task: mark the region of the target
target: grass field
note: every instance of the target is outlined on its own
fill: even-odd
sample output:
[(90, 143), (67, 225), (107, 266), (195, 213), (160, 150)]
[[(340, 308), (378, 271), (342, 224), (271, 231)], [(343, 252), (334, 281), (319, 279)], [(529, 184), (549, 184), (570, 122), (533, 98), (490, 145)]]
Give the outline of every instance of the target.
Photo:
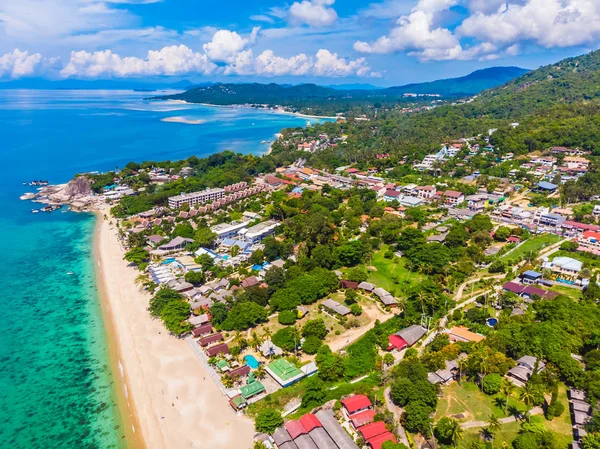
[[(445, 416), (449, 416), (461, 414), (465, 415), (465, 418), (459, 421), (486, 421), (491, 414), (499, 418), (503, 418), (507, 416), (504, 412), (503, 402), (496, 404), (496, 398), (504, 399), (500, 395), (494, 396), (487, 395), (481, 392), (475, 383), (463, 381), (461, 386), (456, 382), (442, 388), (443, 396), (439, 401), (434, 420), (436, 421)], [(509, 398), (509, 407), (515, 406), (519, 411), (525, 411), (526, 408), (524, 404), (513, 397)]]
[(375, 267), (376, 271), (368, 269), (369, 277), (368, 281), (390, 292), (394, 292), (396, 296), (402, 295), (411, 288), (418, 285), (426, 276), (422, 276), (417, 273), (413, 273), (405, 268), (406, 259), (394, 257), (393, 259), (387, 259), (383, 256), (388, 250), (388, 245), (383, 245), (381, 249), (373, 254), (370, 266)]
[(532, 251), (538, 251), (546, 247), (554, 244), (561, 240), (561, 237), (556, 235), (550, 234), (543, 234), (531, 238), (518, 247), (513, 251), (502, 256), (502, 259), (515, 259), (523, 257), (526, 254)]
[[(520, 429), (520, 422), (510, 422), (512, 423), (503, 424), (500, 430), (495, 434), (492, 447), (495, 449), (503, 449), (503, 443), (505, 442), (509, 444), (515, 439)], [(481, 432), (482, 428), (472, 428), (465, 430), (463, 439), (459, 445), (459, 448), (470, 448), (473, 442), (482, 440)]]

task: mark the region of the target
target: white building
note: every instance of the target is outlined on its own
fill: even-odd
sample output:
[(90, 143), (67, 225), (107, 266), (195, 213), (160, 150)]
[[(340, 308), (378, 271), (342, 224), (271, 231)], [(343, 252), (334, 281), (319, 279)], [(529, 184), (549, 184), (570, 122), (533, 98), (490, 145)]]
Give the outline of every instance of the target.
[(225, 195), (225, 190), (220, 188), (215, 188), (213, 189), (207, 189), (203, 191), (186, 194), (183, 194), (169, 198), (169, 207), (173, 209), (178, 209), (184, 204), (188, 204), (190, 207), (205, 203), (209, 201), (214, 201), (223, 198)]
[(263, 222), (249, 228), (243, 229), (238, 232), (239, 237), (242, 241), (253, 243), (257, 243), (269, 236), (274, 235), (275, 230), (280, 223), (274, 220), (270, 220)]
[(249, 222), (246, 221), (242, 222), (222, 223), (211, 227), (211, 231), (217, 235), (218, 240), (221, 240), (234, 237), (238, 234), (238, 232), (247, 226)]

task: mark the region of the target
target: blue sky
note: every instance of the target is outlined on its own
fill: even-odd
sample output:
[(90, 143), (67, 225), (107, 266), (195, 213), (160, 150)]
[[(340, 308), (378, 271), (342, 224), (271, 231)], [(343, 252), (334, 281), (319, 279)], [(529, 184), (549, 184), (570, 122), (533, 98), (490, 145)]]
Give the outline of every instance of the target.
[(356, 0), (293, 0), (285, 2), (270, 0), (1, 0), (0, 5), (0, 81), (34, 76), (55, 79), (151, 79), (164, 78), (209, 81), (317, 82), (323, 84), (366, 83), (378, 85), (395, 85), (464, 75), (480, 68), (502, 65), (514, 65), (531, 68), (596, 49), (600, 36), (600, 0), (374, 0), (370, 3)]

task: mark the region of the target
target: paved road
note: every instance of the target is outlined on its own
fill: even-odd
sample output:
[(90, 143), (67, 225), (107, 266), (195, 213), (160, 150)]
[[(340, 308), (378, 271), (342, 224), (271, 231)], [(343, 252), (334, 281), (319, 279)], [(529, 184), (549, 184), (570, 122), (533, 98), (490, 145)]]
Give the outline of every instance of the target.
[(410, 447), (406, 433), (404, 429), (400, 423), (400, 419), (403, 412), (403, 410), (394, 404), (391, 400), (389, 395), (390, 391), (389, 385), (384, 391), (384, 397), (386, 405), (389, 411), (393, 413), (395, 421), (398, 423), (396, 430), (396, 434), (401, 442), (408, 447)]

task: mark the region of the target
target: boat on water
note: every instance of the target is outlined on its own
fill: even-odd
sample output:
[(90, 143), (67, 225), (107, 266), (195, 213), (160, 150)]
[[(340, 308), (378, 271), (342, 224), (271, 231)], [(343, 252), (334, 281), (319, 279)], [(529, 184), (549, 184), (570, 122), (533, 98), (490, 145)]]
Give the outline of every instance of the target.
[(264, 140), (260, 142), (262, 143), (260, 144), (266, 144), (266, 141)]
[(49, 181), (45, 180), (34, 180), (29, 182), (29, 186), (47, 186), (49, 185)]
[(36, 209), (32, 209), (31, 212), (34, 213), (39, 213), (40, 211)]
[(69, 271), (65, 274), (70, 275), (74, 275), (74, 272), (73, 271)]

